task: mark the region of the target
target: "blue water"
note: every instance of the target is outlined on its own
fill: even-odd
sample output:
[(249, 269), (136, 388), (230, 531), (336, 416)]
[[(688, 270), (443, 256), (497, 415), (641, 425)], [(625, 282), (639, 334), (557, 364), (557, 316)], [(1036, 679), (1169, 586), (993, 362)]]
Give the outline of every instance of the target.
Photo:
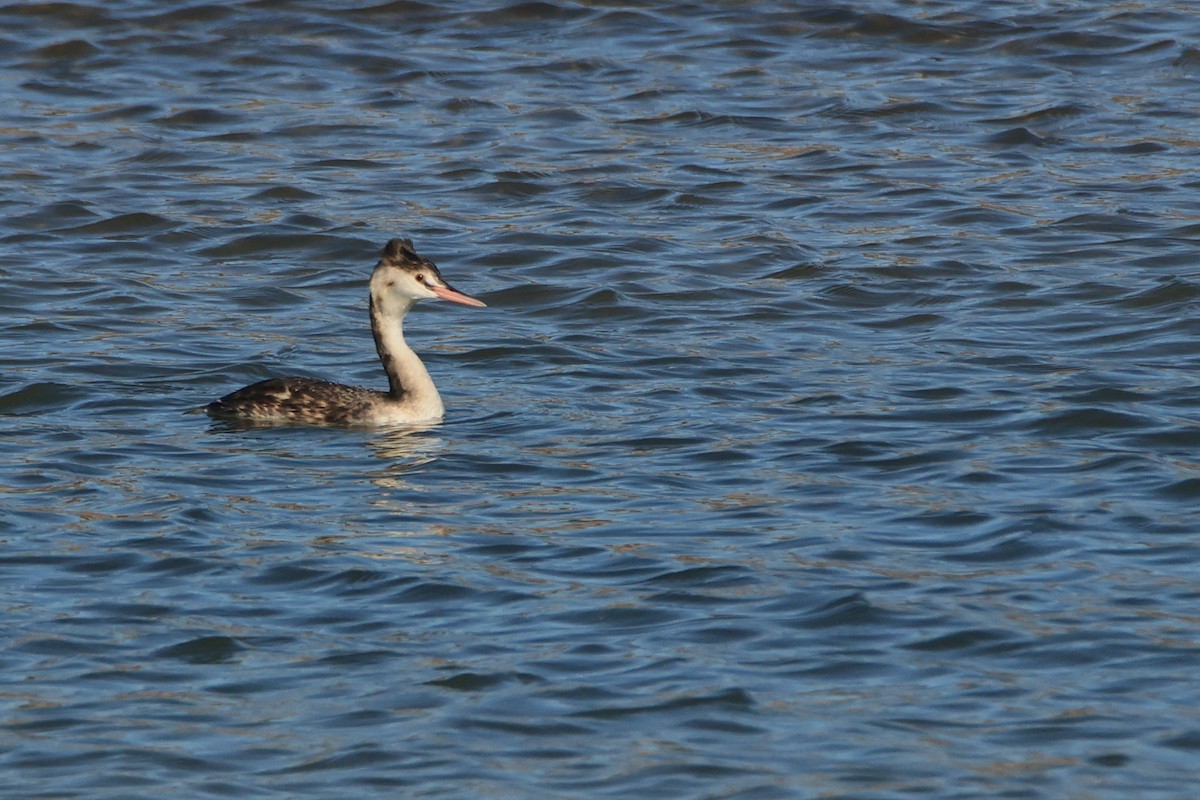
[[(1200, 18), (1179, 5), (904, 2), (828, 4), (322, 3), (165, 4), (124, 1), (0, 5), (0, 628), (0, 777), (12, 798), (892, 798), (1182, 798), (1194, 795), (1200, 737), (1198, 593), (1200, 215), (1195, 201)], [(446, 422), (422, 429), (241, 428), (181, 412), (261, 378), (295, 373), (383, 388), (366, 318), (366, 280), (383, 242), (408, 235), (456, 287), (489, 303), (485, 310), (425, 302), (405, 324), (447, 402)]]

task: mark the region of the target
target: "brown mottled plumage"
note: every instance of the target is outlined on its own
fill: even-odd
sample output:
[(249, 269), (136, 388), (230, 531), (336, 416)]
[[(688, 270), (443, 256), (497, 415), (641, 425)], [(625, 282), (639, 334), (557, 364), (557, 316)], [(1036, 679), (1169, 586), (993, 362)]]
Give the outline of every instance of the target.
[(245, 387), (211, 402), (204, 410), (211, 416), (263, 421), (286, 421), (307, 424), (352, 424), (363, 419), (377, 402), (384, 399), (388, 393), (304, 377), (284, 377), (264, 380)]
[(386, 245), (370, 279), (370, 319), (377, 352), (389, 379), (387, 392), (301, 377), (271, 378), (238, 390), (208, 404), (204, 409), (209, 416), (255, 422), (336, 425), (381, 425), (440, 420), (445, 409), (435, 386), (419, 357), (407, 346), (402, 333), (402, 319), (418, 300), (438, 298), (480, 307), (485, 304), (450, 287), (432, 262), (417, 255), (409, 239), (392, 239)]

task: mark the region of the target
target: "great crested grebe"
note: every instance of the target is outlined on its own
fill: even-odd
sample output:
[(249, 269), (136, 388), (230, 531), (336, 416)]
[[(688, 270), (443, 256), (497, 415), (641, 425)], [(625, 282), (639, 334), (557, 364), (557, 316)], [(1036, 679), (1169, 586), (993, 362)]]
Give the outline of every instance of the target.
[(369, 281), (369, 304), (371, 327), (379, 357), (388, 376), (389, 390), (385, 392), (302, 377), (272, 378), (252, 384), (209, 403), (203, 410), (211, 417), (257, 422), (311, 424), (384, 425), (432, 421), (442, 418), (444, 411), (442, 400), (424, 364), (403, 338), (402, 320), (419, 299), (440, 299), (483, 308), (485, 303), (451, 288), (443, 278), (436, 266), (416, 253), (410, 239), (391, 239), (385, 246)]

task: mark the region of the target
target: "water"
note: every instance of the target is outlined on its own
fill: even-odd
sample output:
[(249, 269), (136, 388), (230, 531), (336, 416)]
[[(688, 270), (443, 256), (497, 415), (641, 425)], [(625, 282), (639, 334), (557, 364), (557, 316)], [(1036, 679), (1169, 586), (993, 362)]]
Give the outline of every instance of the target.
[[(886, 2), (846, 4), (377, 3), (177, 5), (133, 1), (0, 6), (0, 326), (0, 587), (5, 645), (0, 656), (0, 764), (8, 797), (39, 798), (283, 797), (674, 798), (1179, 798), (1193, 793), (1200, 728), (1196, 602), (1200, 301), (1195, 164), (1200, 18), (1176, 4)], [(423, 430), (240, 429), (179, 412), (262, 377), (296, 373), (383, 386), (365, 320), (365, 280), (383, 241), (403, 234), (488, 310), (424, 303), (406, 326), (447, 400), (446, 423)]]

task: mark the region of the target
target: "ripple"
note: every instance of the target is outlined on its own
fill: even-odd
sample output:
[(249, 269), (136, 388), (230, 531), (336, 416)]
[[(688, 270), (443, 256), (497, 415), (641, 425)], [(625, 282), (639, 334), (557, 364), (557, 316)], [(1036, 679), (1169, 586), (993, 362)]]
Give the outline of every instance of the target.
[(102, 220), (70, 228), (66, 232), (79, 235), (109, 235), (113, 234), (134, 235), (144, 235), (170, 229), (177, 224), (166, 218), (153, 214), (141, 212), (125, 213)]
[(180, 111), (170, 115), (153, 119), (155, 123), (166, 126), (179, 127), (199, 127), (222, 126), (231, 124), (242, 120), (240, 115), (227, 113), (219, 109), (207, 108), (199, 108)]
[(34, 383), (0, 396), (0, 415), (14, 415), (40, 413), (67, 406), (82, 398), (86, 395), (75, 386), (55, 383)]
[(193, 664), (208, 664), (225, 663), (235, 660), (245, 648), (236, 640), (225, 636), (205, 636), (160, 649), (156, 654), (159, 658), (182, 661)]

